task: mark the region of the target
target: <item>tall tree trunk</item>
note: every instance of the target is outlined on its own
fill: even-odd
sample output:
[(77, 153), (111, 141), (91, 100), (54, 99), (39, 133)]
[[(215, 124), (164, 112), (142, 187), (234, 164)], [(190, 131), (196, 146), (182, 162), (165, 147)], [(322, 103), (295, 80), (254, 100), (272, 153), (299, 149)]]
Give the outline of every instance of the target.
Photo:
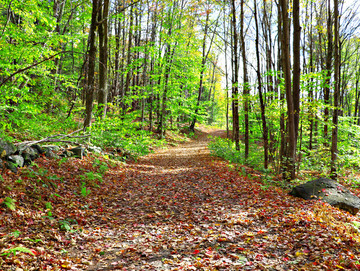
[(207, 60), (206, 49), (206, 40), (208, 32), (209, 22), (209, 18), (210, 12), (206, 11), (206, 18), (204, 32), (202, 48), (202, 57), (200, 71), (200, 79), (199, 83), (198, 96), (196, 105), (195, 110), (195, 115), (189, 127), (189, 130), (193, 132), (195, 127), (196, 119), (196, 113), (197, 115), (199, 109), (198, 108), (200, 105), (201, 98), (203, 90), (203, 80), (204, 76), (205, 66)]
[(109, 0), (103, 0), (103, 2), (99, 9), (98, 16), (99, 26), (98, 24), (99, 44), (99, 78), (98, 101), (99, 106), (98, 111), (98, 115), (103, 119), (106, 115), (106, 108), (108, 92), (107, 80), (108, 68), (108, 63), (107, 65), (108, 57), (108, 22), (109, 4)]
[[(153, 78), (150, 78), (150, 85), (149, 104), (149, 130), (152, 131), (153, 129), (153, 106), (154, 94), (153, 90), (155, 83)], [(157, 17), (156, 13), (152, 13), (152, 28), (151, 33), (150, 44), (152, 45), (155, 43), (157, 26)], [(153, 74), (155, 70), (155, 57), (152, 57), (150, 63), (150, 75), (154, 75)], [(157, 10), (159, 1), (156, 1), (155, 11), (156, 10)], [(161, 40), (160, 39), (159, 44), (161, 44)]]
[(294, 109), (294, 121), (295, 135), (296, 145), (297, 140), (299, 127), (300, 105), (300, 78), (301, 72), (300, 63), (301, 65), (300, 58), (300, 39), (301, 33), (300, 20), (300, 16), (299, 11), (300, 7), (299, 0), (293, 0), (293, 58), (293, 84), (292, 82), (293, 88), (293, 93), (292, 93)]
[(243, 63), (243, 89), (244, 111), (244, 122), (245, 126), (244, 133), (244, 138), (245, 150), (244, 152), (245, 156), (245, 160), (248, 158), (249, 154), (249, 100), (249, 93), (250, 91), (247, 68), (247, 61), (246, 54), (247, 54), (245, 42), (245, 37), (246, 33), (244, 33), (244, 0), (241, 1), (240, 24), (240, 38), (241, 48)]
[(286, 174), (285, 179), (289, 181), (295, 179), (295, 166), (296, 144), (296, 137), (294, 111), (294, 103), (292, 95), (291, 84), (290, 59), (289, 41), (290, 41), (289, 29), (288, 8), (288, 0), (280, 0), (280, 5), (282, 17), (282, 65), (284, 74), (285, 82), (285, 88), (287, 107), (287, 142), (288, 144), (287, 149), (286, 156), (283, 162), (286, 169)]
[(228, 29), (226, 26), (226, 21), (227, 17), (225, 11), (225, 3), (224, 1), (223, 13), (223, 17), (224, 37), (224, 44), (225, 64), (225, 70), (226, 90), (226, 126), (227, 138), (229, 138), (229, 80), (228, 67), (227, 56), (228, 58), (227, 49), (228, 45), (227, 40), (228, 34)]
[(266, 120), (265, 105), (265, 104), (262, 91), (262, 86), (261, 75), (260, 68), (261, 70), (260, 63), (259, 41), (259, 30), (258, 21), (257, 8), (257, 4), (255, 0), (254, 2), (254, 14), (256, 30), (256, 35), (255, 42), (256, 48), (257, 68), (256, 72), (257, 74), (258, 84), (258, 88), (260, 104), (261, 111), (262, 129), (264, 148), (264, 168), (267, 169), (268, 167), (268, 132)]
[(89, 33), (89, 37), (88, 68), (87, 73), (86, 96), (85, 105), (86, 107), (85, 112), (86, 114), (84, 122), (84, 130), (91, 125), (91, 121), (93, 108), (93, 104), (95, 85), (95, 74), (96, 52), (96, 46), (95, 42), (96, 36), (97, 14), (99, 6), (99, 0), (93, 0), (92, 5), (92, 11), (91, 24)]
[[(197, 117), (196, 116), (198, 113), (201, 99), (203, 91), (203, 83), (204, 79), (205, 65), (207, 61), (215, 36), (215, 29), (209, 44), (208, 48), (206, 48), (206, 41), (208, 33), (209, 25), (210, 11), (210, 7), (207, 7), (206, 14), (206, 19), (204, 33), (202, 48), (202, 57), (200, 75), (199, 87), (198, 92), (198, 96), (194, 114), (195, 115), (189, 127), (189, 131), (194, 131), (195, 126)], [(216, 19), (216, 25), (217, 23), (218, 19), (217, 21)]]
[(127, 55), (126, 68), (127, 72), (126, 75), (124, 91), (123, 98), (123, 113), (125, 113), (127, 105), (126, 106), (127, 101), (125, 101), (126, 99), (126, 95), (130, 94), (129, 93), (132, 75), (132, 69), (131, 65), (132, 57), (132, 51), (131, 53), (133, 38), (133, 7), (131, 7), (130, 10), (130, 20), (129, 25), (128, 40)]
[[(269, 93), (265, 99), (265, 104), (267, 99), (270, 103), (274, 98), (274, 77), (271, 72), (271, 70), (275, 70), (277, 68), (273, 68), (272, 51), (273, 46), (272, 43), (272, 35), (271, 22), (272, 6), (272, 2), (267, 1), (263, 0), (263, 34), (265, 42), (266, 52), (266, 70), (267, 74), (266, 78), (267, 82), (266, 87), (267, 85), (267, 93)], [(276, 139), (275, 137), (276, 133), (273, 128), (270, 121), (267, 123), (268, 133), (268, 163), (270, 164), (276, 158), (274, 157), (276, 150)]]
[(337, 177), (337, 169), (336, 164), (338, 149), (337, 150), (338, 130), (339, 97), (340, 87), (340, 61), (339, 38), (339, 17), (338, 4), (338, 0), (334, 0), (334, 43), (335, 47), (334, 49), (335, 53), (334, 58), (334, 82), (335, 86), (334, 91), (334, 101), (333, 120), (331, 153), (331, 178), (335, 180)]
[(231, 0), (231, 8), (232, 18), (231, 22), (232, 26), (232, 37), (233, 41), (232, 45), (232, 68), (233, 72), (232, 81), (232, 96), (233, 126), (233, 138), (236, 146), (236, 150), (240, 150), (240, 144), (239, 139), (240, 141), (239, 130), (239, 108), (238, 85), (238, 39), (237, 30), (236, 17), (235, 0)]
[[(314, 90), (313, 83), (314, 79), (312, 78), (311, 77), (309, 84), (309, 96), (308, 100), (309, 102), (309, 114), (308, 118), (309, 124), (309, 142), (308, 149), (311, 151), (313, 148), (313, 139), (314, 121), (315, 117), (314, 108), (313, 101), (314, 103)], [(313, 43), (313, 28), (311, 23), (310, 25), (308, 34), (309, 36), (310, 42), (309, 46), (310, 52), (309, 70), (312, 74), (314, 71), (314, 64)], [(310, 5), (310, 22), (312, 22), (313, 18), (313, 2), (311, 2)], [(304, 49), (304, 62), (305, 60), (305, 47)]]
[(327, 48), (326, 65), (326, 76), (324, 92), (324, 101), (325, 105), (324, 114), (324, 146), (329, 146), (328, 141), (329, 143), (328, 128), (329, 111), (330, 103), (330, 83), (332, 66), (333, 48), (332, 26), (331, 10), (330, 3), (331, 0), (328, 0), (328, 9), (327, 7), (328, 15), (327, 26), (328, 44)]
[[(116, 18), (115, 21), (115, 51), (114, 70), (114, 78), (112, 98), (111, 101), (119, 95), (120, 81), (120, 71), (119, 73), (120, 65), (120, 37), (122, 26), (122, 19), (120, 18)], [(118, 0), (117, 5), (120, 9), (121, 3), (120, 5), (120, 0)]]

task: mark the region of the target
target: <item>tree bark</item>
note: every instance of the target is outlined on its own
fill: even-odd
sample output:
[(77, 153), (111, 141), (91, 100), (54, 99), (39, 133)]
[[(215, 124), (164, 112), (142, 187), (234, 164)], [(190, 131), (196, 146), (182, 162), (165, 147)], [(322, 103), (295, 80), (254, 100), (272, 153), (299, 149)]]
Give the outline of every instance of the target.
[[(247, 52), (246, 53), (245, 37), (246, 33), (244, 33), (244, 0), (241, 1), (240, 22), (240, 36), (241, 50), (243, 62), (243, 84), (244, 116), (244, 122), (245, 126), (244, 133), (244, 139), (245, 151), (244, 149), (245, 160), (248, 158), (249, 154), (249, 100), (249, 84), (247, 68), (247, 58), (246, 56)], [(257, 36), (259, 31), (257, 28), (256, 32)], [(256, 1), (253, 2), (256, 4)]]
[(86, 106), (85, 112), (86, 114), (84, 122), (84, 130), (91, 125), (92, 114), (93, 108), (93, 103), (95, 87), (95, 74), (96, 52), (97, 50), (95, 42), (96, 36), (97, 17), (97, 13), (99, 8), (99, 0), (93, 0), (92, 5), (92, 11), (91, 24), (89, 33), (89, 37), (88, 68), (87, 73), (86, 96), (85, 106)]
[(232, 37), (233, 41), (232, 45), (232, 68), (233, 72), (232, 81), (232, 95), (233, 127), (233, 138), (236, 146), (236, 150), (240, 150), (240, 144), (239, 139), (240, 141), (239, 130), (239, 108), (238, 85), (238, 39), (237, 30), (236, 17), (235, 0), (231, 0), (231, 8), (232, 18), (231, 22), (232, 28)]
[(324, 101), (325, 105), (324, 114), (324, 146), (329, 146), (328, 125), (329, 114), (330, 98), (330, 83), (332, 66), (333, 48), (332, 26), (331, 12), (330, 3), (331, 0), (328, 0), (328, 15), (327, 26), (328, 44), (327, 48), (326, 65), (326, 76), (324, 92)]
[(102, 118), (106, 117), (106, 108), (108, 92), (107, 78), (108, 70), (108, 63), (107, 65), (108, 57), (108, 22), (109, 4), (109, 0), (103, 0), (103, 2), (99, 8), (98, 17), (98, 21), (100, 22), (98, 26), (99, 44), (99, 78), (98, 101), (98, 116)]
[(290, 39), (289, 30), (288, 7), (288, 0), (280, 0), (280, 5), (282, 17), (282, 66), (284, 74), (285, 82), (285, 90), (287, 106), (287, 149), (286, 156), (283, 162), (286, 170), (285, 175), (285, 179), (288, 181), (295, 179), (295, 166), (296, 144), (296, 137), (294, 111), (294, 103), (292, 95), (291, 84), (290, 59), (289, 41)]
[(340, 62), (339, 39), (339, 17), (338, 4), (338, 0), (334, 0), (334, 48), (335, 53), (334, 60), (334, 82), (335, 86), (334, 91), (334, 101), (333, 120), (331, 153), (331, 178), (335, 180), (337, 179), (337, 169), (336, 164), (338, 149), (337, 150), (338, 122), (339, 103), (340, 85)]
[(258, 86), (259, 97), (260, 103), (261, 113), (262, 127), (262, 131), (264, 147), (264, 168), (267, 169), (268, 167), (268, 132), (266, 120), (265, 104), (262, 91), (262, 85), (260, 67), (260, 62), (259, 41), (259, 30), (258, 21), (257, 8), (257, 4), (255, 0), (254, 2), (254, 13), (256, 32), (256, 36), (255, 41), (256, 49), (257, 67), (256, 74), (257, 72)]
[(299, 12), (300, 8), (299, 0), (293, 0), (293, 58), (293, 83), (292, 81), (293, 89), (293, 93), (292, 93), (294, 108), (294, 114), (293, 112), (294, 117), (295, 139), (296, 140), (295, 144), (296, 144), (298, 135), (299, 127), (300, 105), (300, 78), (301, 72), (300, 63), (300, 37), (301, 33), (300, 20), (300, 16)]

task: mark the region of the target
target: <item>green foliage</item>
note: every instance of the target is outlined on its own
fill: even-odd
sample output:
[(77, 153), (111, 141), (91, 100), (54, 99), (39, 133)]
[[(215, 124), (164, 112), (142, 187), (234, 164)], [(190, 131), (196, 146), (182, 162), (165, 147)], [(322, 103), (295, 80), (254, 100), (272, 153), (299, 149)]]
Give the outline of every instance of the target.
[[(237, 151), (233, 142), (229, 139), (223, 139), (219, 137), (213, 138), (209, 144), (210, 153), (215, 156), (221, 157), (233, 163), (240, 164), (245, 164), (250, 166), (258, 170), (263, 169), (263, 153), (262, 149), (252, 143), (250, 150), (250, 154), (247, 160), (245, 160), (244, 155), (241, 151)], [(242, 150), (244, 146), (242, 144), (241, 148)]]
[(86, 183), (84, 182), (82, 182), (80, 188), (80, 192), (83, 197), (87, 197), (91, 192), (91, 190), (86, 187)]
[(65, 220), (61, 220), (60, 222), (59, 220), (59, 226), (60, 230), (65, 231), (70, 231), (71, 227), (69, 221)]
[(59, 198), (63, 198), (63, 197), (56, 193), (54, 193), (50, 195), (50, 198), (58, 197)]
[(59, 229), (62, 231), (73, 231), (72, 229), (72, 225), (74, 225), (78, 224), (76, 220), (75, 219), (67, 218), (63, 220), (59, 220), (58, 223)]
[(41, 242), (39, 243), (43, 243), (43, 240), (41, 239), (34, 239), (28, 238), (24, 240), (29, 241), (31, 241), (29, 242), (36, 243), (34, 244)]
[(91, 128), (91, 139), (93, 144), (102, 148), (114, 148), (120, 151), (120, 155), (122, 155), (126, 158), (136, 158), (136, 157), (148, 154), (150, 151), (149, 147), (152, 146), (161, 144), (164, 142), (153, 139), (150, 132), (140, 129), (142, 123), (134, 121), (137, 117), (137, 112), (127, 114), (123, 117), (113, 116), (109, 115), (106, 119), (97, 121)]
[(53, 208), (51, 202), (46, 202), (45, 205), (45, 209), (48, 210), (52, 210)]
[(353, 221), (351, 222), (353, 226), (354, 227), (358, 230), (360, 230), (360, 222), (356, 221)]
[(96, 181), (97, 181), (101, 183), (103, 182), (103, 179), (102, 174), (92, 172), (88, 172), (83, 175), (79, 175), (79, 177), (83, 180), (88, 182), (94, 185), (95, 183), (96, 185)]
[(209, 148), (212, 155), (216, 156), (221, 157), (233, 163), (242, 163), (243, 159), (241, 153), (235, 149), (234, 144), (230, 139), (223, 139), (219, 137), (216, 137), (212, 139), (212, 140), (209, 144)]
[(107, 172), (109, 168), (107, 163), (103, 162), (102, 163), (99, 159), (95, 159), (93, 163), (93, 167), (96, 168), (98, 173), (102, 175), (106, 173)]
[(17, 230), (9, 234), (11, 236), (15, 238), (18, 238), (21, 234), (21, 232)]
[(2, 205), (4, 205), (11, 210), (15, 210), (16, 209), (16, 205), (15, 204), (16, 200), (9, 197), (5, 197), (5, 198), (2, 203), (4, 204)]
[(23, 253), (27, 253), (32, 255), (34, 256), (36, 255), (32, 252), (33, 251), (29, 249), (24, 247), (13, 247), (15, 248), (6, 249), (3, 254), (0, 255), (3, 256), (9, 257), (11, 255), (15, 256), (18, 253), (16, 252)]

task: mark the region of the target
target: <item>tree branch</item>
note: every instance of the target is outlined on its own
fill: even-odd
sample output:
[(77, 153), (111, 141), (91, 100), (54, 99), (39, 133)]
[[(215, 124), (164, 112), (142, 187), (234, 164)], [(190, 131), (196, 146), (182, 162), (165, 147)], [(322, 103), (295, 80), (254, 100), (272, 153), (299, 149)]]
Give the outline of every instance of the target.
[[(53, 135), (43, 139), (34, 141), (26, 141), (13, 144), (17, 146), (19, 145), (23, 145), (24, 147), (39, 143), (46, 142), (58, 142), (67, 143), (79, 145), (82, 145), (71, 141), (65, 141), (61, 139), (68, 138), (85, 138), (90, 136), (89, 134), (85, 135), (77, 136), (71, 136), (74, 134), (79, 132), (83, 130), (82, 128), (71, 133), (66, 135), (62, 134)], [(60, 137), (61, 138), (56, 138), (56, 137)]]
[(3, 81), (0, 85), (0, 88), (8, 81), (12, 78), (17, 74), (21, 73), (34, 67), (42, 63), (52, 59), (59, 55), (63, 53), (67, 53), (71, 51), (62, 51), (58, 53), (57, 53), (42, 60), (22, 69), (20, 69), (15, 72), (5, 79)]

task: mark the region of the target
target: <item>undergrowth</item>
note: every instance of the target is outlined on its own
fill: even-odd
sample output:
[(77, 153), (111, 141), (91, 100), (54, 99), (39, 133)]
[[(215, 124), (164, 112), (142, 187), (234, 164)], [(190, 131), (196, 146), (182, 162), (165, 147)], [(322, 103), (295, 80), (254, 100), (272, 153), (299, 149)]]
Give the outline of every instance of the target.
[(232, 163), (240, 164), (244, 164), (251, 167), (256, 170), (263, 170), (263, 152), (262, 148), (255, 145), (250, 145), (249, 157), (245, 160), (244, 151), (244, 146), (242, 143), (238, 152), (236, 149), (233, 141), (229, 139), (225, 139), (218, 137), (213, 137), (209, 144), (210, 153), (215, 156), (217, 156), (229, 161)]
[[(232, 163), (249, 166), (262, 174), (262, 182), (266, 185), (273, 184), (279, 186), (285, 186), (281, 183), (273, 181), (278, 173), (274, 168), (270, 166), (270, 169), (265, 170), (263, 167), (263, 148), (254, 144), (250, 145), (249, 157), (245, 161), (244, 152), (244, 144), (240, 143), (240, 151), (236, 150), (233, 140), (214, 137), (209, 144), (209, 148), (212, 155), (222, 158)], [(330, 173), (330, 163), (329, 148), (319, 144), (315, 150), (303, 150), (298, 152), (297, 165), (297, 179), (292, 182), (292, 184), (296, 184), (319, 177), (328, 177)], [(360, 177), (359, 173), (360, 165), (360, 161), (358, 158), (360, 155), (359, 148), (353, 148), (360, 140), (358, 140), (358, 136), (353, 136), (355, 137), (348, 141), (343, 140), (339, 142), (339, 150), (337, 162), (338, 166), (338, 174), (347, 184), (353, 188), (360, 188)]]
[[(147, 155), (155, 147), (161, 147), (165, 145), (165, 140), (160, 140), (150, 131), (146, 130), (140, 121), (138, 121), (140, 112), (136, 111), (123, 114), (117, 111), (115, 112), (109, 112), (105, 119), (96, 119), (86, 133), (90, 133), (90, 137), (71, 139), (74, 142), (86, 145), (89, 144), (94, 145), (108, 151), (115, 150), (122, 159), (130, 158), (135, 159), (139, 156)], [(67, 117), (66, 108), (61, 107), (53, 112), (43, 112), (38, 105), (34, 104), (31, 108), (25, 107), (23, 111), (15, 110), (7, 113), (6, 117), (0, 113), (0, 117), (4, 120), (0, 125), (0, 137), (10, 141), (23, 141), (43, 139), (58, 134), (68, 134), (74, 131), (82, 128), (82, 117), (76, 109), (70, 117)], [(50, 143), (56, 145), (63, 143)]]

